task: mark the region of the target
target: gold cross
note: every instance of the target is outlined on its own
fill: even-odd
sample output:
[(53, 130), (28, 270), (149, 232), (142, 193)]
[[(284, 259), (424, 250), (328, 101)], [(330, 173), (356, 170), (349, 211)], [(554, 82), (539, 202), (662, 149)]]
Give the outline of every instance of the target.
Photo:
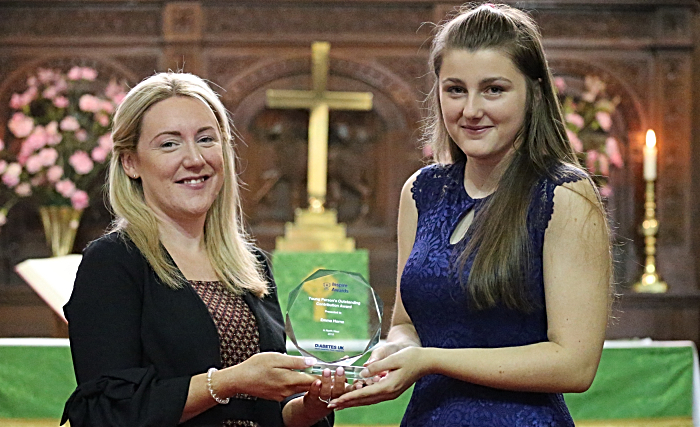
[(283, 109), (310, 109), (310, 117), (308, 129), (308, 156), (307, 189), (310, 212), (323, 212), (327, 191), (327, 165), (329, 121), (329, 110), (356, 110), (367, 111), (372, 109), (372, 93), (364, 92), (350, 92), (330, 91), (326, 90), (328, 78), (330, 44), (326, 42), (313, 42), (312, 47), (312, 74), (313, 90), (309, 91), (297, 90), (281, 90), (269, 89), (266, 93), (267, 107)]

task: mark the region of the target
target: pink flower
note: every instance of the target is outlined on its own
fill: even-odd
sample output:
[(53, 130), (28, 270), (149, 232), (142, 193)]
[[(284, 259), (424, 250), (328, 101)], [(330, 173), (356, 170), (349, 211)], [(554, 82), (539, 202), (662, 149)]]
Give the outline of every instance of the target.
[(54, 165), (49, 168), (46, 173), (46, 176), (49, 182), (54, 183), (58, 181), (63, 175), (63, 168), (60, 166)]
[(97, 77), (98, 73), (95, 69), (88, 67), (81, 67), (75, 66), (69, 70), (67, 75), (68, 79), (73, 81), (82, 79), (90, 81), (94, 81)]
[(48, 140), (47, 139), (47, 144), (52, 146), (56, 145), (61, 142), (63, 137), (61, 133), (58, 132), (58, 125), (56, 121), (51, 121), (45, 128)]
[(595, 101), (597, 94), (593, 93), (589, 91), (585, 91), (581, 96), (582, 99), (587, 102), (592, 103)]
[(8, 165), (2, 178), (3, 183), (9, 187), (12, 188), (19, 183), (19, 177), (22, 171), (22, 166), (18, 163), (12, 163)]
[(587, 152), (586, 159), (586, 167), (590, 173), (595, 173), (596, 167), (596, 162), (598, 157), (598, 153), (595, 150), (591, 150)]
[(28, 173), (33, 174), (37, 173), (43, 167), (43, 163), (41, 158), (37, 155), (33, 155), (28, 158), (25, 164), (25, 169), (26, 169)]
[(113, 142), (111, 133), (108, 133), (103, 135), (98, 138), (98, 142), (99, 146), (107, 150), (111, 150), (113, 146)]
[(31, 188), (30, 184), (25, 182), (25, 183), (18, 184), (15, 189), (15, 193), (19, 196), (22, 197), (26, 197), (32, 194)]
[(79, 175), (84, 175), (93, 170), (94, 164), (87, 153), (79, 150), (69, 157), (69, 163), (73, 168)]
[(565, 116), (565, 118), (566, 122), (571, 124), (573, 125), (578, 129), (584, 128), (583, 127), (585, 123), (584, 120), (582, 116), (576, 113), (570, 113)]
[(85, 142), (87, 140), (88, 136), (87, 131), (84, 129), (80, 129), (75, 132), (76, 139), (81, 142)]
[(101, 110), (109, 114), (112, 114), (114, 111), (114, 105), (109, 101), (102, 101), (101, 106)]
[[(598, 76), (592, 76), (588, 75), (590, 76), (585, 76), (584, 81), (584, 85), (588, 91), (586, 91), (594, 100), (598, 95), (598, 94), (606, 90), (606, 85)], [(593, 102), (592, 100), (588, 102)]]
[(606, 154), (599, 154), (598, 159), (598, 163), (600, 170), (600, 174), (607, 177), (609, 174), (609, 160)]
[(111, 79), (107, 86), (105, 90), (105, 94), (108, 98), (113, 99), (117, 96), (123, 93), (123, 87), (117, 83), (115, 79)]
[(48, 86), (42, 93), (43, 98), (51, 99), (55, 98), (58, 94), (57, 89), (53, 86)]
[(566, 132), (570, 142), (572, 146), (576, 152), (582, 152), (583, 150), (583, 145), (577, 134), (572, 131), (566, 128)]
[(12, 188), (19, 184), (19, 178), (5, 173), (2, 178), (2, 181), (7, 187)]
[(39, 81), (43, 83), (49, 83), (53, 81), (57, 77), (57, 73), (54, 70), (41, 68), (37, 70), (37, 76)]
[(17, 158), (18, 162), (23, 165), (25, 164), (28, 158), (38, 150), (42, 148), (46, 145), (48, 138), (44, 129), (42, 126), (37, 126), (34, 130), (22, 143)]
[(46, 183), (46, 179), (44, 175), (40, 174), (35, 176), (30, 179), (31, 186), (35, 187), (39, 187), (45, 184)]
[(100, 111), (102, 102), (101, 100), (94, 96), (89, 94), (85, 94), (79, 98), (79, 108), (86, 112), (92, 112), (94, 113)]
[(55, 186), (56, 191), (64, 197), (70, 198), (76, 190), (76, 187), (74, 183), (68, 179), (58, 181)]
[(34, 123), (33, 119), (24, 115), (23, 113), (18, 112), (14, 113), (12, 117), (8, 123), (8, 127), (13, 134), (18, 138), (23, 138), (29, 135), (32, 131), (34, 127)]
[(598, 111), (595, 115), (596, 119), (604, 131), (607, 132), (611, 129), (612, 124), (612, 120), (610, 114), (604, 111)]
[(22, 102), (23, 106), (28, 104), (32, 101), (37, 98), (38, 92), (38, 88), (34, 86), (30, 86), (21, 96), (22, 98)]
[(30, 76), (27, 80), (27, 86), (32, 87), (36, 86), (38, 83), (36, 76)]
[(617, 140), (613, 137), (608, 137), (606, 140), (605, 150), (610, 159), (610, 163), (614, 166), (619, 168), (623, 167), (624, 163), (621, 156)]
[(80, 125), (77, 119), (73, 116), (66, 116), (60, 123), (60, 129), (64, 131), (75, 131), (79, 129)]
[(92, 68), (88, 67), (83, 67), (81, 70), (81, 78), (89, 81), (93, 81), (97, 78), (98, 74), (96, 70)]
[(95, 114), (95, 119), (102, 127), (106, 127), (108, 126), (110, 121), (108, 116), (106, 114), (102, 113), (99, 113)]
[(68, 85), (66, 81), (63, 77), (61, 77), (56, 80), (55, 85), (56, 90), (60, 93), (64, 92), (68, 89)]
[(67, 75), (68, 79), (74, 81), (81, 79), (82, 75), (81, 68), (77, 66), (73, 66), (69, 71)]
[(44, 148), (39, 152), (38, 156), (41, 160), (43, 166), (47, 167), (55, 164), (58, 157), (58, 153), (56, 149), (52, 148)]
[(82, 190), (76, 190), (70, 198), (71, 199), (71, 203), (74, 209), (79, 210), (86, 209), (89, 205), (89, 198), (86, 192)]
[(17, 93), (14, 93), (11, 97), (10, 103), (10, 107), (15, 110), (19, 110), (23, 108), (26, 104), (25, 105), (25, 100), (23, 96)]
[(58, 108), (66, 108), (69, 104), (69, 100), (64, 96), (57, 96), (57, 97), (53, 99), (53, 104)]
[(25, 164), (30, 155), (31, 155), (36, 151), (44, 147), (47, 143), (49, 138), (45, 131), (44, 127), (38, 125), (31, 134), (22, 142), (18, 156), (18, 160), (20, 164)]
[(121, 104), (126, 96), (126, 93), (122, 91), (113, 97), (112, 100), (114, 103), (117, 106)]
[(564, 78), (560, 77), (555, 77), (554, 80), (554, 84), (556, 89), (559, 93), (563, 93), (565, 90), (567, 86), (565, 81)]
[(91, 158), (95, 161), (99, 163), (103, 163), (106, 159), (110, 151), (100, 146), (96, 146), (92, 151), (91, 154)]

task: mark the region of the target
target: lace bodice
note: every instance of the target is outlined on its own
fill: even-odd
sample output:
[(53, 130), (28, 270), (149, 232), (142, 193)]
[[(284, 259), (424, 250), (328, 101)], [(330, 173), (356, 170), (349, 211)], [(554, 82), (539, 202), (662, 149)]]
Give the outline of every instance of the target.
[[(469, 297), (459, 284), (457, 258), (466, 246), (470, 233), (454, 244), (450, 244), (450, 237), (464, 215), (473, 209), (477, 216), (487, 199), (473, 199), (465, 191), (463, 182), (465, 164), (432, 165), (422, 169), (411, 190), (419, 213), (415, 242), (401, 277), (401, 295), (403, 304), (417, 331), (423, 346), (445, 348), (491, 348), (526, 345), (547, 340), (547, 325), (542, 274), (542, 250), (546, 228), (552, 213), (554, 188), (562, 183), (582, 179), (585, 175), (573, 168), (560, 167), (549, 177), (543, 177), (534, 188), (527, 221), (532, 253), (527, 286), (535, 306), (533, 312), (525, 313), (500, 305), (484, 310), (475, 310), (469, 307)], [(402, 426), (462, 426), (515, 427), (574, 426), (561, 394), (511, 392), (475, 385), (439, 375), (428, 375), (416, 383)], [(464, 283), (472, 266), (469, 259), (463, 270)]]

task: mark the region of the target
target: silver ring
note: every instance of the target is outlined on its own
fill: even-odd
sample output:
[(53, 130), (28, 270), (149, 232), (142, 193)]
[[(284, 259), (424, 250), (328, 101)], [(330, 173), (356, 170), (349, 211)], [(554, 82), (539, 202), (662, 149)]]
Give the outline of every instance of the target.
[(322, 402), (327, 403), (325, 404), (330, 404), (330, 402), (331, 398), (330, 398), (327, 400), (322, 399), (319, 395), (318, 399)]

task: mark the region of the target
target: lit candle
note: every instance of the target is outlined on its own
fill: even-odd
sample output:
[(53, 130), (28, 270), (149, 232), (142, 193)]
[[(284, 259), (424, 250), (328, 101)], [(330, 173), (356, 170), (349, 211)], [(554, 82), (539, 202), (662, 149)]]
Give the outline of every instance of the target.
[(644, 164), (643, 172), (645, 181), (652, 181), (656, 179), (657, 175), (657, 158), (656, 137), (653, 130), (649, 129), (646, 135), (646, 144), (643, 151)]

